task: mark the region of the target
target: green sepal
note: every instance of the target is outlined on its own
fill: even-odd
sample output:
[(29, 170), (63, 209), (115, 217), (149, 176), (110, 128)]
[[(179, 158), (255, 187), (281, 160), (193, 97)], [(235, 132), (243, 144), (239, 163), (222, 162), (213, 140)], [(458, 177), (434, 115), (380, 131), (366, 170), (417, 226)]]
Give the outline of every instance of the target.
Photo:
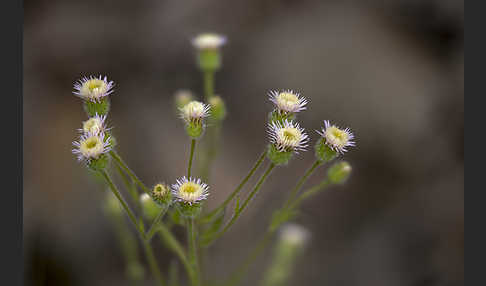
[(196, 218), (200, 215), (202, 208), (201, 203), (196, 203), (190, 204), (182, 202), (178, 202), (176, 205), (177, 208), (180, 213), (181, 216), (185, 218)]
[(85, 100), (83, 105), (85, 111), (89, 117), (93, 117), (97, 114), (101, 116), (102, 115), (106, 115), (109, 113), (110, 107), (110, 101), (108, 96), (107, 96), (100, 98), (99, 102), (94, 102), (89, 100)]
[(336, 151), (332, 150), (326, 143), (325, 138), (320, 138), (316, 144), (315, 147), (315, 155), (318, 160), (323, 163), (332, 161), (333, 160), (339, 155)]
[(102, 154), (96, 159), (91, 159), (87, 162), (87, 166), (92, 170), (95, 171), (99, 171), (104, 170), (107, 166), (109, 162), (109, 158), (106, 154)]
[(221, 68), (222, 60), (221, 54), (219, 50), (220, 49), (203, 49), (198, 51), (197, 60), (198, 65), (201, 70), (204, 71), (216, 71), (220, 69)]
[(279, 122), (282, 126), (283, 125), (285, 120), (290, 121), (294, 120), (296, 119), (296, 115), (294, 113), (282, 112), (276, 109), (269, 113), (268, 117), (269, 123), (275, 122)]
[(286, 151), (280, 152), (273, 144), (269, 144), (267, 155), (268, 159), (272, 161), (275, 165), (287, 165), (293, 154), (293, 152), (291, 151)]
[(186, 124), (186, 132), (191, 138), (195, 139), (199, 138), (203, 134), (204, 128), (204, 126), (202, 122), (188, 122), (190, 123)]

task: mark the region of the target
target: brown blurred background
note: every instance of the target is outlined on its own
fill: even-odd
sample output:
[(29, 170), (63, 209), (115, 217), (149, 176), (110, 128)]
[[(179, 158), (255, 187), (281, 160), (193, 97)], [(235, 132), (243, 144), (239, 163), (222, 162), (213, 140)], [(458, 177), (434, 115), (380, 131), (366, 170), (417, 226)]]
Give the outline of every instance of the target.
[[(344, 157), (353, 165), (353, 173), (347, 185), (333, 188), (305, 205), (297, 221), (312, 231), (312, 239), (296, 269), (290, 285), (391, 285), (395, 286), (464, 285), (464, 186), (463, 118), (464, 104), (463, 1), (448, 0), (338, 1), (223, 1), (121, 1), (25, 0), (24, 45), (24, 237), (25, 285), (125, 285), (123, 260), (111, 226), (102, 209), (103, 187), (93, 180), (71, 153), (71, 143), (86, 116), (81, 107), (81, 100), (71, 94), (73, 82), (83, 75), (102, 74), (117, 82), (109, 120), (119, 143), (119, 152), (147, 185), (161, 181), (172, 182), (185, 171), (189, 143), (173, 106), (173, 93), (180, 88), (189, 88), (201, 97), (202, 81), (195, 64), (190, 39), (199, 32), (214, 31), (227, 35), (229, 42), (224, 48), (224, 67), (217, 75), (216, 92), (225, 98), (229, 112), (223, 130), (223, 147), (212, 171), (210, 208), (222, 200), (245, 174), (266, 144), (265, 121), (271, 106), (265, 93), (270, 89), (290, 88), (300, 92), (311, 101), (308, 110), (299, 115), (299, 120), (315, 140), (315, 130), (327, 119), (352, 129), (357, 137), (357, 146)], [(226, 277), (259, 238), (267, 223), (272, 209), (280, 205), (289, 188), (313, 161), (313, 151), (298, 155), (287, 168), (278, 168), (243, 217), (211, 250), (209, 277)], [(255, 285), (268, 262), (265, 254), (251, 269), (244, 285)], [(156, 247), (161, 266), (167, 267), (170, 253)], [(309, 185), (318, 182), (326, 172), (324, 167), (309, 180)]]

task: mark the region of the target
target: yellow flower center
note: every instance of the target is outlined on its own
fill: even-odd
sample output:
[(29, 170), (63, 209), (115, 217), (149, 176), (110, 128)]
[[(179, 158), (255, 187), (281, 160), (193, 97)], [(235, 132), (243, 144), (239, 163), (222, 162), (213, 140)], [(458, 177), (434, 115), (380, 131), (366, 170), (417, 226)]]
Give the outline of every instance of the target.
[(278, 132), (279, 142), (282, 146), (289, 147), (295, 147), (299, 144), (302, 137), (302, 133), (296, 128), (288, 127), (290, 128), (281, 128)]
[(298, 99), (296, 95), (292, 93), (284, 92), (283, 92), (278, 95), (278, 101), (282, 103), (287, 105), (292, 104), (292, 105), (298, 103)]
[(184, 184), (180, 187), (180, 192), (191, 194), (196, 192), (199, 188), (199, 185), (196, 184), (192, 182), (188, 182)]
[(154, 194), (157, 196), (161, 197), (165, 196), (168, 191), (168, 190), (165, 186), (161, 184), (157, 184), (154, 188)]
[(344, 147), (348, 141), (349, 136), (348, 133), (334, 126), (332, 126), (327, 129), (325, 133), (327, 141), (336, 146), (340, 147)]
[(102, 154), (104, 149), (102, 140), (97, 136), (92, 136), (81, 142), (80, 146), (80, 150), (83, 155), (87, 158), (96, 158), (101, 154)]
[(186, 182), (180, 186), (179, 189), (178, 197), (187, 202), (196, 202), (203, 192), (203, 188), (200, 185), (193, 182)]
[(82, 96), (84, 96), (90, 98), (98, 98), (100, 97), (106, 92), (108, 87), (104, 80), (97, 79), (90, 79), (85, 82), (81, 88), (80, 92)]
[(83, 131), (87, 133), (88, 132), (96, 133), (100, 131), (101, 131), (102, 126), (101, 121), (97, 118), (90, 118), (90, 119), (84, 122), (83, 125)]

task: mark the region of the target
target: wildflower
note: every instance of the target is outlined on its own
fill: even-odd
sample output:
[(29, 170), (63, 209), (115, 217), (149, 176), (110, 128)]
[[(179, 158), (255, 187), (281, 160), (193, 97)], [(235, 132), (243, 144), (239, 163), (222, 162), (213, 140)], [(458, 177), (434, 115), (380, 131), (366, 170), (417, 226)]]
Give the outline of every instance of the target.
[(221, 68), (221, 62), (222, 62), (220, 49), (226, 42), (226, 37), (216, 34), (208, 33), (198, 35), (192, 41), (192, 45), (196, 48), (197, 52), (197, 63), (200, 69), (205, 72), (213, 72)]
[(299, 124), (292, 121), (285, 120), (283, 124), (279, 122), (273, 122), (269, 124), (269, 128), (268, 133), (269, 134), (271, 143), (275, 146), (278, 151), (283, 152), (293, 152), (298, 153), (298, 151), (305, 151), (308, 141), (308, 135), (304, 131), (304, 129), (299, 126)]
[(185, 176), (177, 180), (177, 183), (172, 185), (172, 194), (176, 201), (191, 205), (199, 202), (206, 199), (209, 194), (208, 191), (209, 188), (207, 184), (202, 183), (200, 179), (190, 178), (188, 180)]
[(161, 205), (168, 205), (171, 203), (172, 197), (171, 193), (168, 186), (160, 183), (155, 185), (151, 191), (150, 195), (151, 195), (153, 200)]
[(197, 138), (201, 136), (205, 126), (203, 122), (204, 118), (209, 117), (210, 106), (202, 103), (198, 101), (191, 101), (182, 108), (180, 110), (181, 114), (181, 118), (185, 121), (186, 125), (186, 131), (191, 138)]
[(286, 165), (294, 153), (298, 153), (300, 151), (305, 151), (308, 141), (308, 136), (300, 126), (292, 121), (284, 120), (283, 123), (276, 121), (269, 123), (268, 133), (270, 138), (271, 143), (268, 150), (267, 156), (275, 165)]
[(96, 115), (83, 122), (83, 126), (79, 131), (83, 133), (90, 133), (94, 134), (103, 133), (108, 130), (105, 125), (106, 115), (101, 116), (97, 114)]
[(209, 49), (211, 50), (218, 49), (226, 43), (226, 37), (218, 34), (210, 33), (205, 33), (199, 35), (192, 40), (192, 42), (193, 46), (200, 50), (205, 50)]
[(102, 79), (101, 75), (97, 78), (93, 76), (88, 77), (84, 77), (73, 85), (75, 90), (73, 93), (83, 99), (88, 100), (94, 102), (99, 102), (105, 97), (113, 92), (114, 81), (108, 81), (106, 76)]
[(339, 154), (343, 154), (348, 151), (346, 148), (350, 146), (355, 146), (354, 137), (349, 128), (342, 129), (334, 125), (331, 125), (329, 121), (325, 119), (324, 124), (325, 125), (321, 132), (315, 131), (322, 137), (317, 144), (323, 145), (325, 144), (326, 146), (316, 146), (316, 148), (320, 148), (321, 152), (327, 152), (329, 156), (334, 154), (333, 158)]
[(77, 155), (78, 161), (84, 160), (89, 167), (94, 170), (104, 169), (106, 167), (108, 158), (105, 154), (111, 150), (111, 138), (101, 132), (96, 134), (92, 133), (86, 133), (82, 135), (78, 141), (73, 142), (73, 144), (76, 147), (72, 150), (73, 154)]
[(296, 113), (306, 109), (307, 100), (298, 93), (289, 90), (279, 92), (277, 91), (269, 91), (269, 97), (270, 101), (274, 103), (278, 111), (282, 113)]

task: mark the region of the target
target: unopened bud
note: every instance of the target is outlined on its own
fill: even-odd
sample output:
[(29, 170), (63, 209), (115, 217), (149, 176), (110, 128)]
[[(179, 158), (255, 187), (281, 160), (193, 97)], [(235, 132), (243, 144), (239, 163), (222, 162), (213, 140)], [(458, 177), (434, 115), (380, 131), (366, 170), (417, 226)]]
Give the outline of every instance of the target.
[(340, 184), (345, 182), (348, 178), (352, 170), (350, 164), (344, 161), (336, 163), (329, 168), (328, 172), (328, 176), (331, 183), (336, 184)]

